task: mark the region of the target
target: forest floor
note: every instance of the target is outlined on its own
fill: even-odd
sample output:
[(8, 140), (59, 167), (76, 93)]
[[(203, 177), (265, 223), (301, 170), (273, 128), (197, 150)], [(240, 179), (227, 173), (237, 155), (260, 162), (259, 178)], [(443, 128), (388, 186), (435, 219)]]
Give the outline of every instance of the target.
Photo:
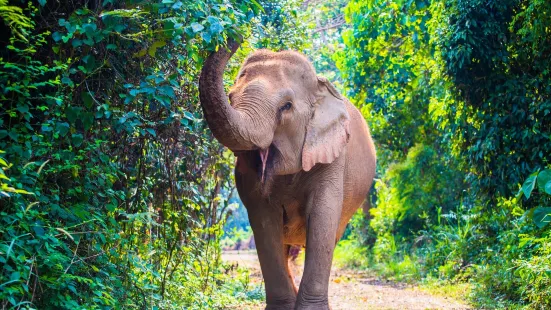
[[(416, 285), (383, 280), (374, 275), (364, 271), (340, 269), (333, 265), (329, 288), (329, 301), (333, 310), (344, 309), (443, 309), (471, 309), (466, 303), (444, 296), (437, 296)], [(226, 262), (246, 268), (250, 271), (250, 277), (252, 284), (262, 285), (262, 277), (256, 251), (230, 251), (222, 253), (222, 259)], [(303, 267), (301, 262), (298, 258), (292, 265), (297, 288), (300, 282)], [(254, 303), (229, 306), (228, 309), (264, 309), (264, 304)]]

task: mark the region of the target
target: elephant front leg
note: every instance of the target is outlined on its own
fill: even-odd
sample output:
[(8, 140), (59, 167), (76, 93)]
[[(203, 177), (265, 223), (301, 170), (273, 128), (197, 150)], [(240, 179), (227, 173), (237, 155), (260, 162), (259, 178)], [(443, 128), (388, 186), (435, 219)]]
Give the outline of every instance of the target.
[(329, 309), (328, 296), (328, 287), (333, 255), (334, 248), (336, 244), (336, 236), (342, 209), (342, 189), (334, 188), (331, 186), (323, 187), (312, 193), (307, 206), (307, 231), (305, 264), (304, 271), (297, 298), (295, 309)]
[(282, 210), (272, 206), (265, 205), (261, 206), (259, 205), (252, 208), (248, 208), (249, 218), (253, 231), (262, 272), (265, 282), (267, 310), (287, 310), (294, 309), (296, 297), (296, 289), (289, 272), (287, 254), (288, 250), (288, 246), (283, 244), (283, 214)]

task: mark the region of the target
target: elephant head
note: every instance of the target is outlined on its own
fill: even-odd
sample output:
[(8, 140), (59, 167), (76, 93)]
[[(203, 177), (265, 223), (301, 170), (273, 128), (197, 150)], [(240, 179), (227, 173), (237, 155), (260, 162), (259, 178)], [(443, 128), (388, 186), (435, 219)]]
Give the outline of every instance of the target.
[(314, 68), (302, 54), (292, 51), (274, 52), (266, 50), (259, 50), (250, 55), (243, 64), (234, 85), (229, 93), (229, 103), (223, 87), (223, 73), (227, 62), (239, 46), (236, 42), (229, 41), (229, 51), (222, 47), (208, 57), (202, 70), (199, 83), (200, 99), (207, 122), (215, 137), (224, 145), (235, 152), (253, 151), (258, 153), (260, 176), (263, 182), (266, 172), (271, 175), (280, 175), (296, 173), (302, 170), (308, 171), (317, 163), (330, 163), (337, 158), (348, 141), (349, 131), (349, 116), (343, 99), (332, 85), (324, 78), (316, 76)]

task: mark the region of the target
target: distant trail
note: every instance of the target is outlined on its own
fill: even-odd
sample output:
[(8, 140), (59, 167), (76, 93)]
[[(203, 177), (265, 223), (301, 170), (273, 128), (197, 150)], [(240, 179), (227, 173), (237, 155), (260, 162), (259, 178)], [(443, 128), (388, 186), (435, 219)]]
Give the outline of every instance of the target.
[[(447, 297), (434, 296), (422, 291), (418, 287), (401, 283), (395, 283), (382, 281), (371, 275), (362, 272), (351, 270), (344, 270), (333, 267), (329, 289), (329, 301), (333, 310), (367, 309), (407, 309), (418, 310), (431, 309), (456, 309), (472, 309), (467, 305)], [(251, 272), (252, 281), (261, 281), (260, 266), (255, 252), (244, 252), (238, 253), (233, 251), (223, 253), (222, 257), (225, 262), (236, 262), (242, 267), (247, 267)], [(295, 275), (295, 281), (298, 287), (302, 273), (302, 264), (295, 264), (292, 269)], [(245, 309), (258, 309), (252, 306)]]

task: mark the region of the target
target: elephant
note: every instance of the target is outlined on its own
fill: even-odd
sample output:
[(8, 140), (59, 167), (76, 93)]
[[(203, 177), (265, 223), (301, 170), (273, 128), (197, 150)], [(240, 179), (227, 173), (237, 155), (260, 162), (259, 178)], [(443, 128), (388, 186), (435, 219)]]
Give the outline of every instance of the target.
[[(367, 205), (369, 191), (375, 174), (376, 160), (375, 147), (368, 127), (360, 111), (344, 98), (326, 78), (318, 77), (310, 61), (301, 53), (294, 51), (275, 52), (263, 49), (251, 53), (242, 64), (234, 84), (226, 95), (223, 83), (223, 74), (227, 63), (239, 47), (239, 41), (230, 39), (227, 47), (221, 47), (206, 58), (199, 79), (199, 98), (206, 121), (215, 138), (237, 156), (234, 176), (238, 193), (246, 208), (254, 236), (265, 285), (267, 309), (329, 309), (328, 288), (334, 249), (351, 217), (360, 206)], [(297, 245), (306, 247), (303, 277), (297, 290), (288, 266), (289, 248)]]

